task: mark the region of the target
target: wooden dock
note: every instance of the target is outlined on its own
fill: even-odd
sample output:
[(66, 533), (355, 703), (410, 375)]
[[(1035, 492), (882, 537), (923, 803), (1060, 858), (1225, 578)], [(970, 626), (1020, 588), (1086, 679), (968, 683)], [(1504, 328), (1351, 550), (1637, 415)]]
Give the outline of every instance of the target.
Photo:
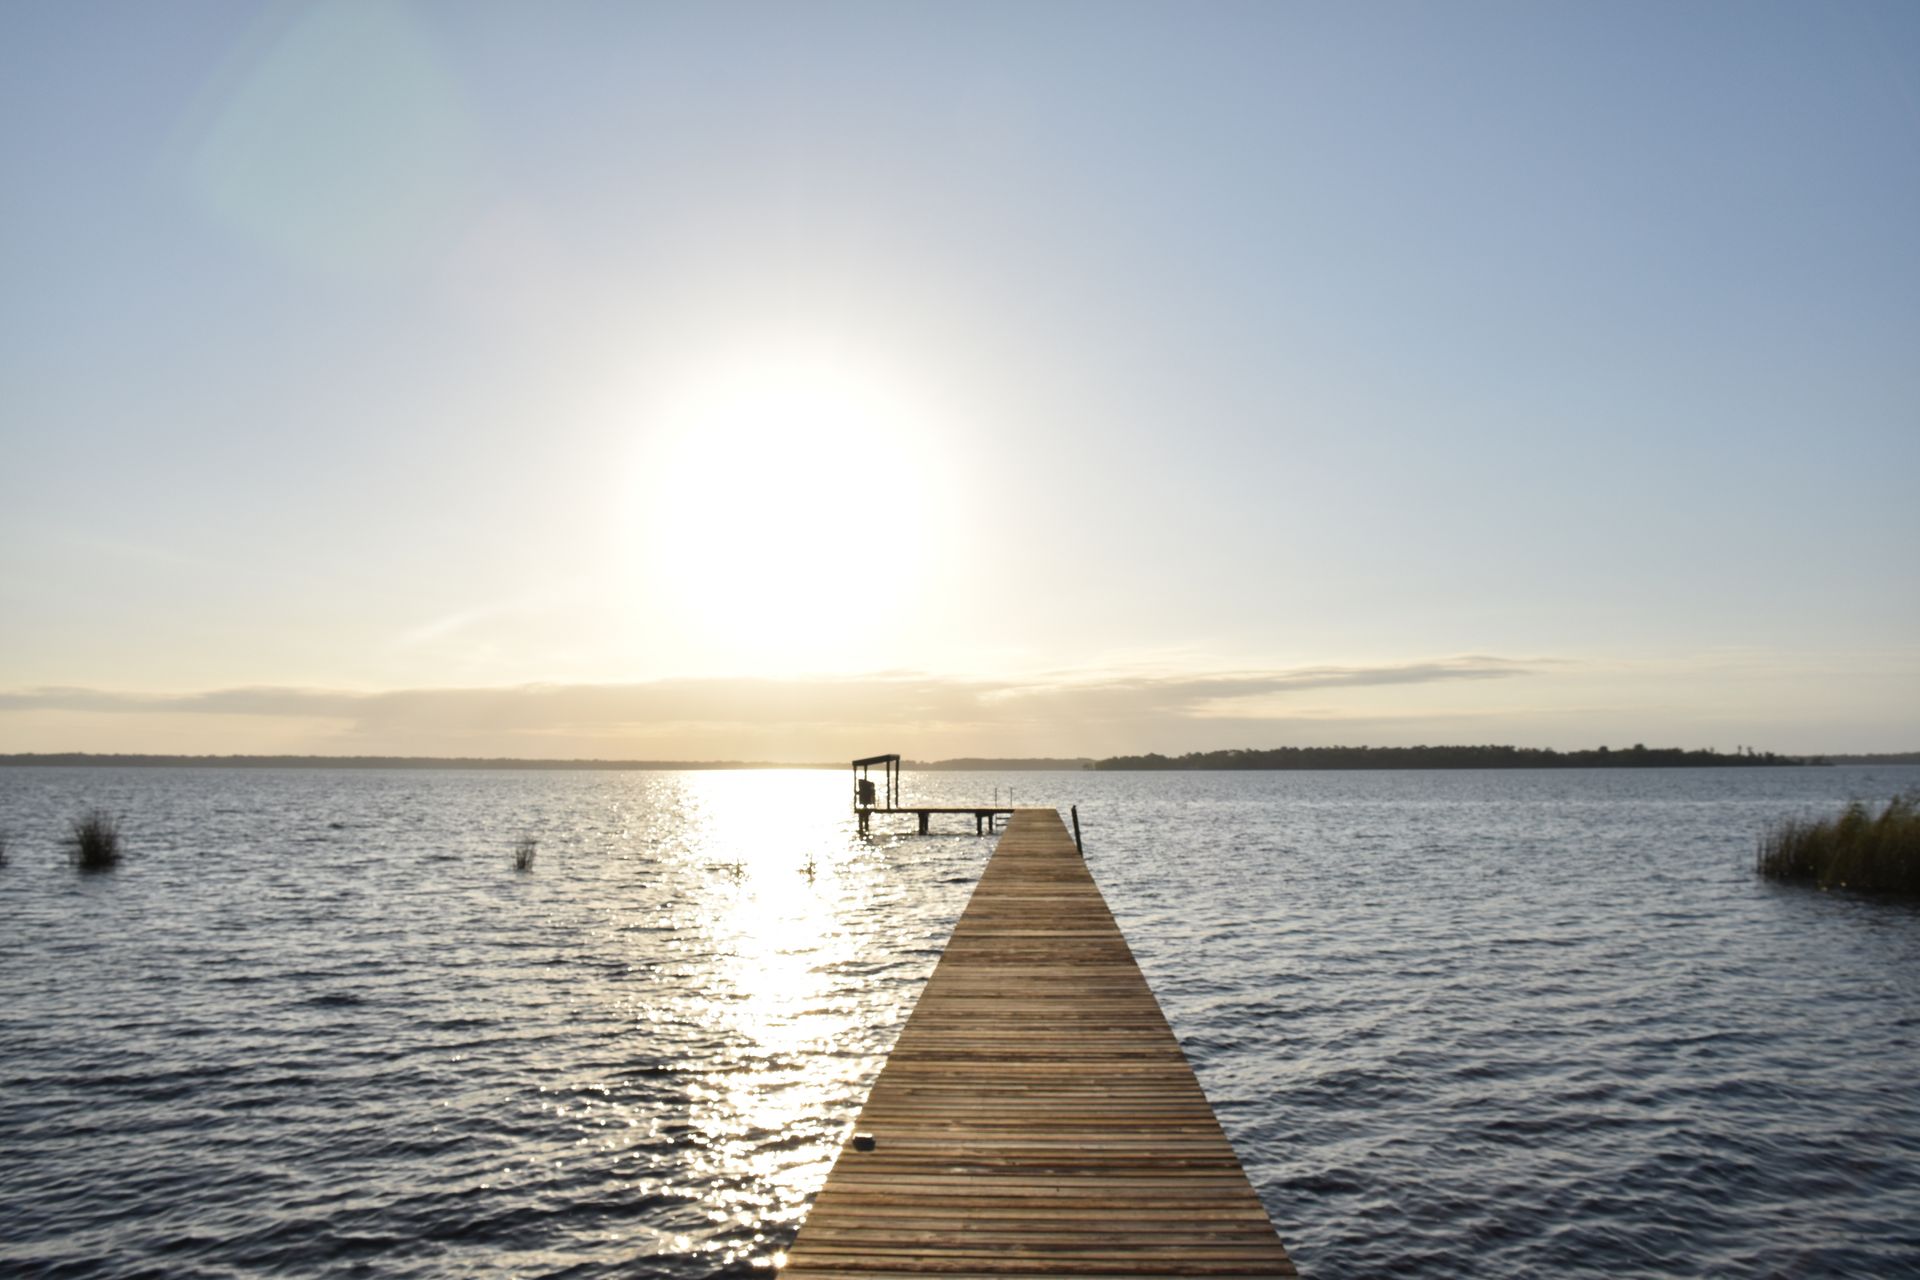
[[(895, 752), (852, 760), (854, 808), (860, 833), (867, 834), (870, 830), (870, 820), (874, 815), (913, 814), (918, 817), (918, 834), (929, 835), (931, 815), (973, 815), (976, 835), (991, 833), (999, 816), (1012, 814), (1011, 795), (1009, 804), (955, 806), (906, 804), (900, 800), (900, 777), (904, 758)], [(883, 770), (883, 791), (870, 780), (869, 770), (877, 765)]]
[(870, 818), (875, 815), (913, 814), (918, 817), (918, 834), (929, 834), (930, 816), (935, 815), (971, 815), (976, 823), (976, 835), (991, 833), (998, 817), (1014, 815), (1015, 809), (1009, 806), (982, 805), (964, 806), (940, 806), (899, 805), (891, 807), (869, 807), (855, 809), (860, 831), (868, 832)]
[(784, 1264), (784, 1275), (816, 1278), (993, 1277), (1292, 1276), (1296, 1273), (1061, 818), (1051, 810), (1016, 811)]

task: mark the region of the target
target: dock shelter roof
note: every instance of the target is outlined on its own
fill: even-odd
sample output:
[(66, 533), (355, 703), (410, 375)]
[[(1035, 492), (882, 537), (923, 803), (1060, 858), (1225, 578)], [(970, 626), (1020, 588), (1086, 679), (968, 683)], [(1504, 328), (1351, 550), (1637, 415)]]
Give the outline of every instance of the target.
[(887, 763), (898, 763), (902, 757), (898, 754), (885, 754), (853, 760), (851, 765), (856, 768)]

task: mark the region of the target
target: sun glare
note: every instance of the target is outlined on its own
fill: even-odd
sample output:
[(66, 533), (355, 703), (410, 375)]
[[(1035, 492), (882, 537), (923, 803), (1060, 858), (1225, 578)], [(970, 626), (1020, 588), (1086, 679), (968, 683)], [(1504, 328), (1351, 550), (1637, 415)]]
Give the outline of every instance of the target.
[[(652, 604), (672, 610), (674, 624), (716, 662), (818, 667), (857, 631), (873, 631), (875, 607), (896, 610), (913, 589), (907, 575), (925, 570), (939, 492), (927, 460), (931, 430), (927, 416), (880, 379), (851, 370), (842, 361), (788, 357), (742, 362), (701, 376), (651, 421), (641, 453), (639, 559)], [(859, 588), (887, 585), (878, 599)]]

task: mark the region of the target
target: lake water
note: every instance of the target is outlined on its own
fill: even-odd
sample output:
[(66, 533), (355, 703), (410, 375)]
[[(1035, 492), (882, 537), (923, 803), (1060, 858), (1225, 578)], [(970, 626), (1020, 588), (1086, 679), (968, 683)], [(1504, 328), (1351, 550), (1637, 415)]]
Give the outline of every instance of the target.
[[(0, 769), (0, 1113), (0, 1272), (69, 1276), (753, 1275), (791, 1238), (993, 845), (967, 835), (858, 837), (842, 772), (644, 773)], [(1089, 862), (1281, 1234), (1308, 1276), (1920, 1276), (1920, 908), (1761, 884), (1750, 871), (1755, 836), (1771, 818), (1886, 797), (1920, 783), (1920, 768), (1794, 770), (908, 775), (908, 798), (1080, 806)], [(58, 846), (69, 817), (96, 803), (122, 815), (130, 859), (113, 874), (77, 875)], [(540, 841), (531, 873), (510, 868), (519, 837)]]

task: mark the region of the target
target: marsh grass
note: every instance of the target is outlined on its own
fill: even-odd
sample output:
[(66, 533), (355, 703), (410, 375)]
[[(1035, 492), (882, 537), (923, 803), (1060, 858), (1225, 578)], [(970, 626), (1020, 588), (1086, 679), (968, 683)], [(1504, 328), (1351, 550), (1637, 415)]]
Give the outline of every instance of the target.
[(103, 809), (95, 808), (70, 821), (70, 834), (66, 840), (70, 861), (81, 872), (99, 872), (111, 870), (119, 865), (123, 857), (122, 840), (118, 819)]
[(1756, 867), (1763, 876), (1789, 882), (1814, 884), (1819, 887), (1920, 896), (1920, 789), (1894, 798), (1877, 814), (1857, 800), (1836, 817), (1821, 819), (1786, 819), (1761, 836)]
[(537, 839), (532, 836), (523, 836), (516, 843), (513, 859), (513, 867), (516, 872), (528, 872), (532, 870), (537, 849)]

